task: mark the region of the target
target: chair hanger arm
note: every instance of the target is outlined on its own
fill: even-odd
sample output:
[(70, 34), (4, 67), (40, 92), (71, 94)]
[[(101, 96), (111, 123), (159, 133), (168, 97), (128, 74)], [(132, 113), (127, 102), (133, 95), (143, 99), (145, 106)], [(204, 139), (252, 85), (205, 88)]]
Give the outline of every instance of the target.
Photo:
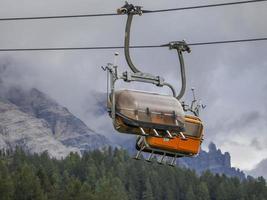
[(186, 81), (185, 66), (182, 52), (187, 51), (189, 54), (191, 51), (189, 47), (185, 42), (186, 41), (176, 41), (174, 42), (170, 42), (169, 44), (169, 48), (172, 49), (176, 49), (178, 54), (179, 62), (180, 63), (181, 81), (182, 85), (179, 93), (176, 98), (179, 100), (182, 98), (185, 92), (186, 88)]
[(133, 72), (136, 73), (140, 72), (141, 71), (137, 69), (133, 63), (130, 55), (129, 45), (130, 43), (130, 35), (131, 25), (133, 17), (133, 14), (128, 14), (126, 26), (125, 33), (124, 48), (124, 52), (127, 63)]
[(125, 33), (124, 48), (124, 52), (127, 63), (131, 70), (135, 73), (142, 72), (136, 68), (132, 61), (130, 54), (129, 46), (130, 44), (130, 35), (132, 20), (134, 15), (142, 15), (142, 11), (140, 6), (135, 6), (126, 2), (126, 4), (122, 7), (117, 10), (117, 13), (120, 14), (126, 14), (128, 15), (126, 24)]

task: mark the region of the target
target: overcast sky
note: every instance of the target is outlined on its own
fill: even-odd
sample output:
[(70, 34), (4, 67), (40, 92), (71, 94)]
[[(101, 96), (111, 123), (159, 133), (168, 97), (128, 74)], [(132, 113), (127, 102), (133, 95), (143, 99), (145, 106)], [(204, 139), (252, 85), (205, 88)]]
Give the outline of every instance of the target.
[[(202, 46), (193, 46), (191, 54), (185, 54), (186, 71), (188, 82), (186, 99), (191, 100), (190, 88), (195, 87), (198, 96), (207, 107), (201, 114), (205, 124), (205, 137), (204, 148), (213, 140), (220, 149), (231, 152), (233, 166), (243, 169), (250, 169), (267, 156), (267, 62), (267, 42), (253, 42), (248, 43)], [(90, 127), (114, 140), (117, 139), (118, 133), (112, 132), (111, 122), (106, 115), (95, 115), (97, 94), (105, 91), (106, 75), (99, 67), (113, 61), (114, 50), (99, 50), (97, 51), (40, 52), (0, 52), (0, 63), (8, 66), (6, 81), (30, 87), (36, 87), (47, 93), (75, 114), (83, 119)], [(163, 44), (171, 41), (184, 39), (189, 43), (222, 40), (242, 39), (258, 37), (267, 37), (267, 2), (230, 6), (215, 8), (199, 9), (138, 16), (134, 18), (132, 30), (132, 44), (137, 45)], [(0, 21), (0, 48), (66, 47), (122, 45), (126, 16), (108, 17), (21, 21)], [(11, 0), (0, 0), (0, 17), (15, 17), (101, 13), (115, 12), (117, 8), (123, 5), (125, 1), (113, 0)], [(167, 80), (175, 85), (178, 91), (180, 84), (177, 53), (164, 48), (158, 49), (138, 49), (132, 50), (133, 61), (143, 71), (162, 75)], [(222, 1), (194, 0), (156, 0), (130, 1), (148, 10), (170, 8), (232, 1), (228, 0)], [(122, 49), (117, 51), (121, 54), (118, 59), (121, 71), (127, 69)], [(134, 85), (138, 89), (146, 89), (157, 91), (157, 88), (144, 85)]]

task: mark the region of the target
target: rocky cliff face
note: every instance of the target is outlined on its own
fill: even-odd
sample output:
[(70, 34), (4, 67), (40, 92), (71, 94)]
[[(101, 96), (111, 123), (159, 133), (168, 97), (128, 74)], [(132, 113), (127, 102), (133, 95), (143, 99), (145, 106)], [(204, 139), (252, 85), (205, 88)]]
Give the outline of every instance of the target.
[(40, 153), (44, 151), (48, 151), (49, 155), (58, 159), (67, 155), (72, 151), (80, 153), (77, 148), (68, 148), (59, 141), (54, 138), (50, 129), (48, 125), (44, 120), (38, 119), (30, 115), (19, 110), (19, 108), (11, 103), (0, 100), (0, 145), (1, 149), (14, 149), (18, 146), (31, 153)]
[[(48, 145), (52, 144), (62, 151), (63, 156), (67, 154), (71, 151), (76, 151), (81, 152), (103, 147), (113, 145), (105, 136), (96, 133), (85, 125), (82, 121), (69, 112), (66, 108), (60, 105), (43, 93), (36, 89), (25, 90), (19, 87), (5, 87), (1, 83), (0, 88), (1, 107), (0, 112), (1, 116), (0, 127), (0, 147), (4, 148), (9, 147), (19, 146), (23, 147), (31, 152), (40, 152), (47, 149), (52, 154), (54, 154), (55, 149)], [(55, 157), (59, 157), (62, 155), (58, 152)], [(39, 142), (43, 141), (43, 147)]]
[(202, 150), (198, 156), (194, 158), (185, 158), (179, 159), (179, 164), (183, 166), (188, 168), (193, 169), (198, 173), (201, 173), (207, 170), (211, 171), (213, 173), (224, 174), (228, 176), (234, 177), (238, 177), (241, 179), (245, 178), (245, 174), (241, 171), (238, 169), (231, 167), (231, 158), (229, 153), (228, 152), (224, 153), (223, 154), (219, 148), (218, 150), (216, 146), (214, 143), (210, 143), (208, 152)]

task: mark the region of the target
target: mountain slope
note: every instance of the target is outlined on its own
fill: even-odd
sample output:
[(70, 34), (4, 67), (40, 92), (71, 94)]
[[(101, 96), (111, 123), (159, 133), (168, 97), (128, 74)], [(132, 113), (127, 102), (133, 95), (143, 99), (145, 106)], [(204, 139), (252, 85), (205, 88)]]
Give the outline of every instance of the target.
[(255, 168), (249, 171), (246, 171), (246, 173), (254, 177), (256, 177), (263, 176), (266, 180), (267, 178), (267, 159), (262, 160), (258, 165), (257, 163), (257, 166)]
[(26, 113), (20, 111), (18, 107), (8, 102), (4, 102), (3, 100), (0, 100), (0, 142), (1, 148), (8, 149), (14, 149), (18, 146), (31, 153), (40, 153), (47, 150), (49, 155), (56, 158), (60, 158), (64, 157), (70, 153), (71, 151), (75, 152), (79, 152), (79, 150), (75, 148), (69, 148), (65, 147), (62, 143), (53, 138), (51, 131), (49, 128), (47, 123), (43, 120), (37, 119)]
[[(68, 111), (68, 109), (62, 106), (42, 92), (36, 89), (23, 89), (18, 86), (7, 87), (3, 82), (0, 85), (0, 90), (1, 108), (0, 113), (1, 117), (0, 126), (0, 148), (13, 148), (17, 146), (25, 147), (25, 150), (38, 153), (44, 150), (49, 150), (49, 153), (55, 157), (59, 157), (67, 155), (71, 151), (82, 152), (114, 145), (104, 136), (96, 133), (78, 118)], [(58, 150), (50, 146), (50, 145), (58, 146)], [(9, 130), (6, 134), (5, 130)]]
[(12, 103), (18, 106), (22, 111), (30, 114), (39, 119), (42, 119), (46, 121), (54, 136), (56, 138), (60, 141), (67, 146), (79, 148), (81, 151), (85, 151), (103, 147), (108, 145), (112, 145), (108, 139), (102, 135), (96, 133), (87, 126), (78, 118), (68, 111), (68, 109), (60, 105), (55, 101), (43, 93), (36, 89), (32, 89), (28, 91), (22, 89), (17, 87), (11, 87), (5, 94), (6, 98)]

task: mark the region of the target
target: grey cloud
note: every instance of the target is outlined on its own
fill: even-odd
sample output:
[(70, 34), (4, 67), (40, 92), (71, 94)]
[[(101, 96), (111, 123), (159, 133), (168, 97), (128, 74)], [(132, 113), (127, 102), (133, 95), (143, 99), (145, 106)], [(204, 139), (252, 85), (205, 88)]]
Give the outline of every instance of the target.
[(216, 134), (216, 132), (220, 133), (224, 132), (224, 134), (228, 132), (227, 131), (231, 130), (232, 131), (240, 132), (240, 130), (243, 130), (251, 126), (255, 126), (256, 123), (257, 125), (257, 121), (263, 117), (261, 113), (258, 111), (249, 111), (251, 112), (243, 113), (239, 113), (237, 119), (232, 118), (230, 112), (228, 118), (221, 119), (221, 121), (214, 124), (210, 126), (210, 131), (214, 133), (212, 134)]
[(228, 129), (233, 130), (244, 129), (246, 127), (251, 126), (256, 122), (262, 117), (260, 113), (257, 111), (250, 111), (252, 112), (242, 114), (241, 116), (240, 114), (240, 118), (232, 122), (228, 125), (227, 126)]
[[(261, 144), (257, 138), (253, 138), (250, 144), (252, 146), (257, 150), (263, 150), (263, 148)], [(267, 148), (266, 146), (265, 148)]]

